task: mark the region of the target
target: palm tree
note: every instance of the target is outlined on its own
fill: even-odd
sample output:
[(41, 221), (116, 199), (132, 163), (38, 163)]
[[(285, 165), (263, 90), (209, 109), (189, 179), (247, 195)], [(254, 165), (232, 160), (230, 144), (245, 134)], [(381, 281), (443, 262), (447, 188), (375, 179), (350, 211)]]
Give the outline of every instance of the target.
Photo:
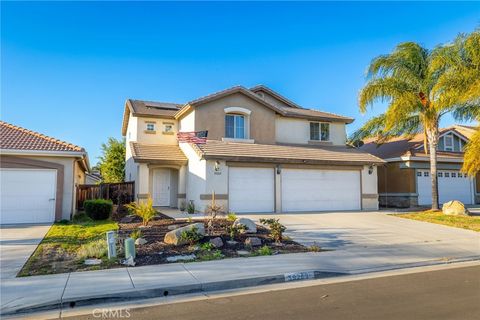
[(465, 149), (463, 171), (473, 177), (480, 172), (480, 28), (468, 35), (461, 34), (456, 38), (453, 44), (448, 45), (437, 48), (433, 55), (431, 66), (433, 71), (441, 73), (436, 85), (433, 89), (434, 94), (438, 93), (442, 93), (447, 99), (460, 105), (454, 112), (454, 117), (459, 120), (470, 121), (475, 120), (479, 122), (476, 133), (471, 138)]
[(432, 64), (433, 60), (442, 56), (442, 47), (431, 51), (413, 42), (406, 42), (398, 45), (392, 53), (380, 56), (372, 60), (367, 73), (367, 83), (361, 90), (359, 96), (359, 105), (361, 112), (365, 113), (368, 106), (380, 102), (389, 103), (386, 112), (372, 119), (352, 135), (352, 140), (374, 137), (381, 142), (398, 135), (412, 135), (423, 131), (425, 137), (424, 144), (425, 152), (429, 153), (430, 159), (432, 194), (432, 210), (438, 210), (439, 204), (437, 174), (437, 147), (439, 139), (439, 121), (445, 114), (469, 105), (445, 90), (440, 81), (448, 68)]

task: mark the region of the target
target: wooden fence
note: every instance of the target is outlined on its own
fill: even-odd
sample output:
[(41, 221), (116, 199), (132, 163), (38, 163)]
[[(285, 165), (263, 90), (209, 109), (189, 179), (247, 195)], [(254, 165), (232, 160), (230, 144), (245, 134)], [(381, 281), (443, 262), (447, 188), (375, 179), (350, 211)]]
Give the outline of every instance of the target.
[(134, 182), (113, 183), (109, 183), (90, 185), (85, 184), (83, 185), (78, 185), (76, 188), (76, 210), (83, 210), (83, 204), (85, 200), (100, 199), (107, 199), (111, 200), (116, 205), (129, 203), (134, 201), (135, 189)]

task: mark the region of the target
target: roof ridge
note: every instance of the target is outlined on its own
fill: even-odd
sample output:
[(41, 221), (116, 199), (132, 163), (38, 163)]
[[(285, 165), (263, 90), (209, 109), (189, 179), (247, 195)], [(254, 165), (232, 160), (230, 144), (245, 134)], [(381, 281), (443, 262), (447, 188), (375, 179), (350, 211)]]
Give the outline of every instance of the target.
[(86, 151), (81, 147), (72, 143), (71, 143), (51, 137), (41, 133), (31, 130), (15, 125), (6, 122), (2, 120), (0, 120), (0, 125), (5, 126), (5, 127), (19, 131), (23, 133), (29, 134), (45, 140), (50, 142), (57, 143), (69, 148), (77, 149), (77, 151)]

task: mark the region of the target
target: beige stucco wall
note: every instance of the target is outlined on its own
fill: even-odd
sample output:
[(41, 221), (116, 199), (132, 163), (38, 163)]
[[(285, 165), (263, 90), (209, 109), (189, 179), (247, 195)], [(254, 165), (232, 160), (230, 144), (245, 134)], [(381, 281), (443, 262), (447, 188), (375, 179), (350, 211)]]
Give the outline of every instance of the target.
[[(310, 139), (310, 123), (311, 121), (303, 119), (287, 118), (288, 117), (276, 116), (276, 141), (281, 143), (304, 144), (308, 144)], [(346, 141), (346, 131), (344, 123), (334, 123), (330, 123), (330, 142), (334, 145), (345, 145)]]
[(182, 132), (191, 132), (195, 131), (195, 110), (192, 110), (181, 118), (179, 121), (179, 131)]
[[(155, 144), (177, 144), (176, 134), (178, 131), (178, 125), (177, 120), (169, 119), (154, 118), (142, 117), (138, 117), (137, 122), (137, 135), (136, 140), (137, 142)], [(173, 124), (174, 127), (173, 132), (168, 134), (163, 132), (164, 125), (168, 123), (169, 124)], [(147, 123), (155, 123), (156, 132), (154, 133), (146, 132), (146, 127)], [(134, 139), (130, 141), (135, 141)]]
[(197, 106), (195, 110), (195, 131), (208, 130), (208, 138), (214, 140), (221, 140), (225, 135), (225, 113), (224, 109), (228, 107), (239, 107), (247, 109), (251, 111), (249, 124), (250, 128), (249, 139), (254, 139), (256, 143), (271, 144), (275, 143), (275, 112), (256, 101), (240, 93), (234, 93), (234, 94)]
[(373, 166), (372, 169), (373, 169), (371, 175), (369, 172), (369, 167), (371, 166), (365, 165), (361, 171), (362, 189), (362, 210), (378, 210), (379, 205), (378, 194), (378, 173), (377, 166)]
[(263, 99), (269, 103), (279, 107), (291, 107), (282, 101), (274, 97), (268, 93), (262, 90), (260, 90), (257, 94), (260, 93), (262, 94), (259, 96), (263, 95)]

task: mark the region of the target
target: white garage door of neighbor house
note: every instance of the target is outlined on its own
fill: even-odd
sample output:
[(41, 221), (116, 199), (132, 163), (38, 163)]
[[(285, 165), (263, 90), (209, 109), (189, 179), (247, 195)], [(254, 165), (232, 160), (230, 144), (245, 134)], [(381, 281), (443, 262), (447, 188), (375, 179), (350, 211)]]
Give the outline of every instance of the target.
[(274, 168), (253, 168), (229, 167), (229, 210), (238, 213), (253, 212), (274, 212)]
[[(437, 170), (438, 178), (439, 202), (442, 204), (452, 200), (458, 200), (465, 204), (473, 204), (473, 180), (458, 171), (448, 170)], [(418, 205), (430, 205), (432, 202), (431, 182), (430, 171), (428, 170), (417, 170)]]
[(305, 211), (349, 210), (361, 210), (361, 204), (360, 171), (334, 170), (291, 169), (283, 169), (281, 174), (282, 196), (282, 212)]
[(0, 169), (0, 223), (5, 224), (28, 223), (46, 223), (55, 221), (55, 216), (56, 174), (56, 170), (5, 169)]

